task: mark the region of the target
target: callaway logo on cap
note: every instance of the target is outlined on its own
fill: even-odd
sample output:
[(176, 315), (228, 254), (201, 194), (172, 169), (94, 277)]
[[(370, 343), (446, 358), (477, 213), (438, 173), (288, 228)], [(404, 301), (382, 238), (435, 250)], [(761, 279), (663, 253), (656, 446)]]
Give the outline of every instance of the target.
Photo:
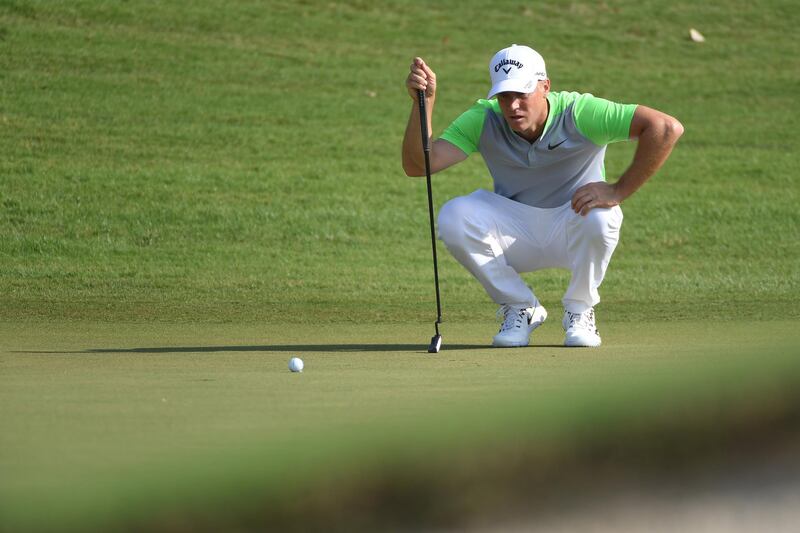
[(496, 53), (489, 63), (489, 69), (492, 87), (486, 98), (491, 98), (499, 93), (508, 91), (512, 92), (527, 93), (533, 92), (538, 81), (547, 79), (545, 64), (541, 55), (529, 47), (513, 45)]

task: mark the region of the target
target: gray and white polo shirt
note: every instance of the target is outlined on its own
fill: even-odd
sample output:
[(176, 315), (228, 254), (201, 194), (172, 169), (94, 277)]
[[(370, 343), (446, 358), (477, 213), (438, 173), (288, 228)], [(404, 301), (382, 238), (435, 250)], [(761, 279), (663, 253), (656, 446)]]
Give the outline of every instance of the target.
[(493, 178), (495, 193), (531, 206), (543, 208), (557, 207), (569, 202), (575, 190), (584, 184), (605, 180), (604, 157), (607, 144), (629, 139), (630, 123), (637, 105), (615, 103), (592, 95), (573, 92), (550, 92), (547, 97), (550, 107), (543, 134), (537, 141), (531, 143), (515, 133), (508, 125), (502, 114), (497, 100), (479, 100), (451, 124), (440, 137), (461, 149), (468, 155), (476, 151), (480, 152)]

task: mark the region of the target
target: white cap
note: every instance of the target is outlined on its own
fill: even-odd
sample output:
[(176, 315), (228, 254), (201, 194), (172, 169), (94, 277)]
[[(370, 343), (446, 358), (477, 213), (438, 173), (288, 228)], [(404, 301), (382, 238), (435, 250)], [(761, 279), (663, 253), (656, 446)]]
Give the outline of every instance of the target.
[(501, 50), (494, 55), (489, 64), (489, 69), (492, 87), (486, 98), (491, 98), (497, 94), (505, 91), (524, 93), (534, 92), (538, 81), (548, 79), (544, 60), (540, 54), (528, 46), (513, 45)]

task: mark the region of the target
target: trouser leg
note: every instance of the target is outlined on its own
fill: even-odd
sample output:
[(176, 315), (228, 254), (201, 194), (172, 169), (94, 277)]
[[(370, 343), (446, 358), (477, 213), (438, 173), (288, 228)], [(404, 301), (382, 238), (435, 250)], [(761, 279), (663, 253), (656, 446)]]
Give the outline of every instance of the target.
[(439, 235), (452, 255), (481, 283), (489, 296), (497, 303), (525, 307), (533, 306), (536, 301), (534, 294), (521, 278), (517, 270), (510, 264), (507, 256), (508, 248), (517, 242), (516, 230), (513, 218), (504, 213), (502, 207), (494, 204), (491, 200), (490, 193), (477, 191), (469, 196), (455, 198), (446, 203), (440, 211), (438, 219)]
[(623, 216), (620, 206), (605, 209), (592, 209), (585, 217), (572, 213), (566, 222), (567, 257), (572, 274), (570, 283), (564, 296), (562, 302), (566, 310), (575, 313), (581, 313), (596, 305), (600, 300), (598, 289), (604, 278), (609, 262), (618, 242)]

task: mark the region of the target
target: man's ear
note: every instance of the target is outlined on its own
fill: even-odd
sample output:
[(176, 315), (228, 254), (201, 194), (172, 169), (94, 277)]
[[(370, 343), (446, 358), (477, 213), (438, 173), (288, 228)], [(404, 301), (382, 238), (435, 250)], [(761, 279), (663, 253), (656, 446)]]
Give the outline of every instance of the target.
[(551, 87), (551, 83), (549, 79), (547, 79), (542, 81), (542, 85), (544, 96), (546, 97), (549, 92)]

